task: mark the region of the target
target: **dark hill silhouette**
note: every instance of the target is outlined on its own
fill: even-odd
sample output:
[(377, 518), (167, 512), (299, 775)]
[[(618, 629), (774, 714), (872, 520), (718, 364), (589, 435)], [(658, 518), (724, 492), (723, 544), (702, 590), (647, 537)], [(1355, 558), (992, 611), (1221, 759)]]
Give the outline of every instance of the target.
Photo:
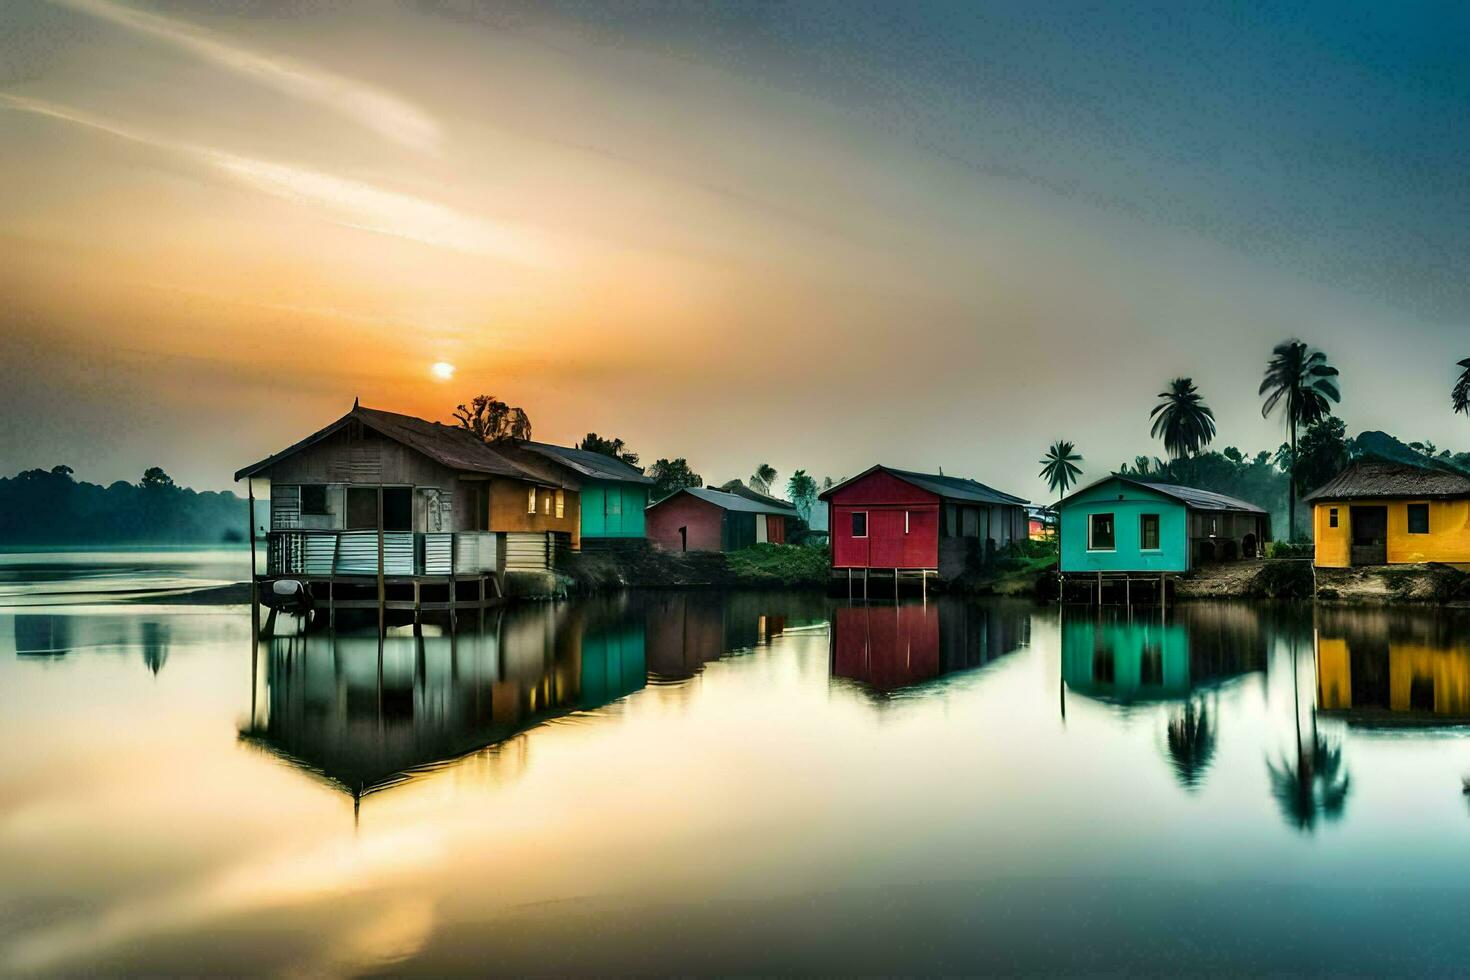
[(0, 478), (0, 548), (69, 545), (195, 545), (245, 541), (246, 506), (243, 499), (230, 492), (197, 491), (176, 485), (161, 469), (152, 466), (137, 485), (121, 481), (105, 486), (74, 480), (72, 468), (60, 465), (50, 470), (32, 469), (10, 478)]

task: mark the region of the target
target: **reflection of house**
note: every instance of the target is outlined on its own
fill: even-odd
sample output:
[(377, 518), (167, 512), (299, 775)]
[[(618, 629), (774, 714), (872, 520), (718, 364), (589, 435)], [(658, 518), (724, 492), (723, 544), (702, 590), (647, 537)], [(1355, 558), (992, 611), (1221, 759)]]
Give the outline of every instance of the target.
[(645, 597), (643, 607), (646, 624), (648, 672), (664, 680), (682, 680), (701, 672), (705, 664), (731, 653), (765, 646), (792, 626), (820, 623), (825, 616), (821, 597), (774, 593), (735, 594), (693, 591)]
[(1470, 721), (1470, 621), (1437, 610), (1431, 618), (1417, 611), (1323, 609), (1319, 613), (1317, 648), (1318, 705), (1324, 713), (1340, 716), (1355, 724), (1433, 724)]
[(859, 681), (876, 691), (886, 692), (985, 664), (1024, 646), (1028, 642), (1031, 608), (1025, 604), (1002, 603), (983, 606), (943, 599), (923, 604), (840, 606), (833, 611), (831, 622), (831, 676)]
[(1369, 457), (1355, 462), (1336, 477), (1304, 498), (1313, 504), (1316, 566), (1339, 567), (1427, 562), (1470, 563), (1470, 476), (1443, 468), (1416, 465)]
[(700, 487), (683, 489), (649, 506), (646, 512), (647, 539), (663, 551), (734, 551), (760, 543), (784, 543), (786, 539), (786, 521), (797, 513), (792, 505), (756, 494), (728, 492)]
[(1120, 703), (1184, 699), (1194, 689), (1265, 668), (1266, 644), (1256, 611), (1246, 606), (1180, 607), (1167, 622), (1162, 614), (1134, 617), (1122, 611), (1064, 608), (1062, 631), (1062, 676), (1068, 689), (1095, 699)]
[(911, 472), (879, 465), (822, 492), (820, 498), (830, 504), (833, 570), (866, 569), (936, 572), (941, 579), (949, 580), (991, 557), (996, 550), (1027, 537), (1026, 501), (968, 479)]
[(590, 611), (541, 604), (507, 611), (486, 632), (462, 631), (443, 636), (388, 635), (380, 650), (376, 635), (312, 634), (272, 639), (266, 667), (266, 709), (243, 736), (303, 764), (351, 792), (360, 793), (396, 783), (409, 773), (503, 741), (544, 720), (578, 709), (594, 708), (644, 687), (645, 678), (642, 624), (624, 625), (616, 615), (599, 622)]
[(1181, 573), (1204, 562), (1252, 557), (1262, 554), (1270, 534), (1269, 517), (1261, 507), (1209, 491), (1112, 475), (1071, 494), (1062, 501), (1060, 513), (1062, 546), (1061, 568), (1064, 573)]
[(16, 614), (14, 618), (14, 641), (16, 655), (35, 656), (63, 656), (71, 650), (73, 643), (70, 617), (45, 614)]

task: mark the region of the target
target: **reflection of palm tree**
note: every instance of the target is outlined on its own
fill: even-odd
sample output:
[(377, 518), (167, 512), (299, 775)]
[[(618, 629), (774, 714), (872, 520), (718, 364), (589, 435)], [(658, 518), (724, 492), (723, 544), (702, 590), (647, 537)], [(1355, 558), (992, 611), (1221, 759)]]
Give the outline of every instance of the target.
[(1170, 719), (1167, 726), (1167, 746), (1177, 778), (1187, 790), (1197, 789), (1212, 761), (1217, 741), (1209, 710), (1203, 702), (1192, 698), (1183, 708), (1181, 712)]
[(1303, 740), (1300, 722), (1297, 653), (1294, 637), (1292, 647), (1293, 691), (1296, 755), (1295, 762), (1283, 754), (1279, 767), (1267, 760), (1272, 790), (1285, 819), (1299, 830), (1314, 831), (1319, 816), (1334, 821), (1343, 815), (1351, 779), (1344, 769), (1341, 746), (1328, 741), (1317, 729), (1315, 697), (1311, 710), (1310, 745)]

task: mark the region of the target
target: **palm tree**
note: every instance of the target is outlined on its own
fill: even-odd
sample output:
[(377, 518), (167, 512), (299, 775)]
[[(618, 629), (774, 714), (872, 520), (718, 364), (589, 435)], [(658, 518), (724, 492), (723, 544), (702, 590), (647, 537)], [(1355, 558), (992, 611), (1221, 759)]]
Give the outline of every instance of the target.
[(1298, 425), (1309, 425), (1331, 414), (1330, 402), (1340, 402), (1340, 392), (1335, 378), (1340, 374), (1337, 369), (1329, 365), (1325, 354), (1296, 339), (1292, 339), (1276, 345), (1257, 394), (1266, 396), (1262, 409), (1263, 418), (1268, 417), (1279, 404), (1283, 404), (1290, 435), (1290, 458), (1289, 537), (1295, 541), (1295, 514), (1298, 489), (1295, 470)]
[(768, 495), (778, 472), (767, 463), (763, 463), (758, 466), (748, 482), (751, 488)]
[(1452, 405), (1454, 413), (1463, 413), (1470, 417), (1470, 358), (1466, 358), (1456, 363), (1463, 369), (1452, 389)]
[(1058, 440), (1049, 447), (1044, 457), (1039, 462), (1043, 467), (1039, 475), (1046, 480), (1050, 490), (1058, 495), (1058, 503), (1056, 516), (1056, 535), (1060, 571), (1061, 524), (1060, 504), (1067, 491), (1077, 480), (1081, 473), (1081, 469), (1077, 464), (1083, 461), (1083, 457), (1075, 453), (1075, 446), (1071, 441)]
[(1176, 459), (1199, 452), (1215, 437), (1216, 426), (1212, 410), (1205, 404), (1191, 378), (1183, 377), (1171, 380), (1169, 389), (1159, 394), (1160, 402), (1150, 413), (1153, 423), (1151, 435), (1156, 438), (1162, 437), (1166, 450), (1172, 458)]

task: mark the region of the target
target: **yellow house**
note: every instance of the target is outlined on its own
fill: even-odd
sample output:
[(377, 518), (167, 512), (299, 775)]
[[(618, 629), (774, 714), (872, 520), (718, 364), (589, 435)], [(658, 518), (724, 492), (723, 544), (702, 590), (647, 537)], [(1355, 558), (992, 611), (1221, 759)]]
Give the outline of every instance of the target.
[(1319, 489), (1303, 498), (1313, 506), (1316, 566), (1326, 568), (1435, 562), (1470, 565), (1470, 475), (1431, 465), (1424, 466), (1369, 457), (1356, 462)]

